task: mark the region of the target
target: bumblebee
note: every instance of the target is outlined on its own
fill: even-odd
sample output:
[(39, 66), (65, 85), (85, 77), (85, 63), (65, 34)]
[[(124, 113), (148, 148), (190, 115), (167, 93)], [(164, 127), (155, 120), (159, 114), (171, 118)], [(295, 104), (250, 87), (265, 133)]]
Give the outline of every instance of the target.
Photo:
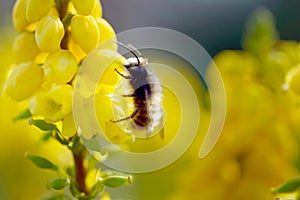
[[(128, 58), (123, 66), (128, 73), (126, 75), (122, 73), (115, 68), (114, 70), (122, 77), (127, 81), (132, 93), (120, 95), (125, 98), (132, 98), (133, 102), (133, 112), (127, 117), (120, 119), (112, 120), (113, 123), (116, 123), (127, 120), (131, 120), (132, 121), (131, 125), (136, 129), (146, 129), (146, 136), (148, 137), (152, 134), (155, 129), (162, 125), (163, 118), (162, 99), (163, 97), (162, 92), (162, 88), (160, 84), (159, 80), (154, 74), (149, 67), (147, 59), (143, 58), (140, 53), (136, 50), (139, 54), (139, 56), (135, 53), (133, 49), (121, 43), (118, 44), (129, 50), (135, 57)], [(161, 132), (161, 137), (163, 137), (163, 129)]]

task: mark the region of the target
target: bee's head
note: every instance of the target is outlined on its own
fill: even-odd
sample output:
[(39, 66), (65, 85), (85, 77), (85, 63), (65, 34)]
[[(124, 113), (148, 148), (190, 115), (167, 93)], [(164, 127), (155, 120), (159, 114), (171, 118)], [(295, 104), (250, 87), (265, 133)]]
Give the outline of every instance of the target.
[(125, 68), (128, 69), (129, 69), (135, 66), (137, 67), (141, 67), (147, 64), (148, 64), (148, 63), (147, 59), (146, 59), (142, 57), (132, 57), (127, 59), (125, 64), (124, 65)]
[(117, 43), (126, 49), (135, 56), (127, 59), (125, 65), (124, 63), (124, 67), (128, 70), (132, 67), (140, 67), (148, 63), (147, 60), (142, 57), (141, 58), (141, 53), (136, 49), (135, 49), (131, 46), (132, 47), (127, 46), (120, 42)]

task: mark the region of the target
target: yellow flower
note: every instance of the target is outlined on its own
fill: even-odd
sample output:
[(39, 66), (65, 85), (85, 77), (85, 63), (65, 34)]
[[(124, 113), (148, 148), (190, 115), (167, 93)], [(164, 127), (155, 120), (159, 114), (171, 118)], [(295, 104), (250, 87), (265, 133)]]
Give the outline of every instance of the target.
[(76, 129), (74, 121), (72, 112), (63, 117), (62, 134), (65, 136), (71, 137), (72, 136), (76, 133)]
[(72, 0), (72, 2), (76, 10), (77, 10), (78, 14), (85, 15), (90, 15), (93, 10), (94, 10), (96, 3), (97, 0), (83, 0), (85, 1), (79, 0)]
[(100, 33), (95, 19), (91, 16), (89, 16), (77, 15), (72, 18), (71, 23), (71, 32), (73, 40), (79, 45), (81, 49), (87, 53), (88, 53), (98, 45), (100, 38)]
[[(101, 83), (108, 85), (112, 85), (116, 84), (117, 80), (118, 80), (119, 76), (114, 70), (121, 67), (121, 70), (126, 60), (126, 59), (117, 52), (106, 49), (97, 49), (97, 51), (94, 51), (92, 55), (91, 53), (89, 56), (90, 58), (85, 60), (85, 65), (90, 66), (99, 65), (97, 66), (103, 69), (107, 69), (105, 73), (101, 75)], [(95, 73), (95, 69), (91, 67), (87, 68), (86, 67), (84, 73), (88, 76), (91, 81), (98, 82), (98, 78), (99, 78), (97, 73)]]
[(71, 113), (72, 107), (72, 87), (69, 85), (65, 84), (63, 85), (57, 85), (52, 86), (50, 90), (39, 93), (30, 100), (29, 105), (30, 112), (34, 115), (39, 116), (43, 116), (46, 121), (52, 122), (56, 122), (60, 120), (65, 116), (70, 113)]
[(17, 36), (15, 40), (13, 45), (14, 57), (14, 61), (17, 63), (33, 60), (38, 54), (40, 51), (35, 41), (35, 37), (34, 33), (24, 32), (23, 32)]
[(98, 18), (102, 17), (102, 7), (100, 1), (97, 0), (94, 8), (91, 14), (91, 16), (96, 17), (94, 18)]
[(41, 51), (46, 52), (52, 52), (60, 48), (60, 43), (64, 35), (64, 27), (60, 19), (56, 16), (48, 16), (44, 17), (38, 22), (35, 33), (35, 37), (37, 45), (40, 49)]
[(87, 54), (80, 48), (78, 44), (76, 44), (72, 38), (70, 38), (68, 44), (68, 48), (71, 53), (76, 57), (77, 61), (79, 61), (85, 58)]
[(104, 48), (114, 50), (116, 51), (118, 47), (117, 44), (117, 40), (114, 29), (112, 27), (106, 20), (102, 18), (99, 18), (96, 20), (100, 31), (100, 41), (98, 42), (103, 43), (104, 41), (104, 44), (102, 44), (101, 48)]
[(13, 100), (17, 101), (21, 101), (31, 96), (40, 86), (42, 82), (43, 78), (43, 71), (41, 67), (31, 62), (25, 62), (27, 63), (22, 63), (12, 68), (5, 86), (6, 95), (7, 93)]
[(26, 18), (26, 0), (17, 0), (14, 5), (13, 10), (12, 16), (13, 20), (13, 22), (14, 26), (17, 31), (21, 31), (25, 29), (29, 24), (29, 23)]
[(62, 50), (60, 49), (56, 51), (48, 55), (48, 56), (45, 61), (43, 66), (46, 80), (51, 83), (59, 84), (63, 84), (68, 82), (71, 81), (77, 70), (77, 63), (76, 59), (72, 54), (71, 52), (67, 50)]
[(47, 15), (47, 14), (50, 10), (53, 5), (54, 1), (52, 0), (27, 0), (26, 3), (26, 19), (30, 22), (35, 22), (42, 18), (43, 17)]

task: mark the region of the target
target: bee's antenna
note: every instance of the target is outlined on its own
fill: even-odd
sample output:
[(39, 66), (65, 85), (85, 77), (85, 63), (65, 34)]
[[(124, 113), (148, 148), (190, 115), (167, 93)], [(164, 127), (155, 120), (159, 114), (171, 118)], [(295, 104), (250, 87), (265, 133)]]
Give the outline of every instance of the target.
[(140, 61), (139, 58), (133, 50), (124, 44), (118, 41), (118, 44), (129, 51), (131, 52), (129, 53), (132, 53), (136, 58), (138, 62), (138, 65), (140, 65)]
[(127, 47), (134, 51), (140, 56), (142, 56), (141, 52), (131, 44), (129, 43), (128, 42)]

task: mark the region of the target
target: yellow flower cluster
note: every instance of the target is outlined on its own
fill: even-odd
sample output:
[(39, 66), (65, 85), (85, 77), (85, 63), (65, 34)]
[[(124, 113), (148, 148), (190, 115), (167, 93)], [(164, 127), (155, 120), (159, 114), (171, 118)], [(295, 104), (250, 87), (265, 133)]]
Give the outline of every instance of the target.
[[(193, 161), (180, 176), (176, 185), (178, 185), (177, 192), (169, 199), (208, 199), (212, 200), (223, 199), (238, 200), (273, 199), (271, 189), (297, 174), (297, 168), (295, 164), (298, 160), (299, 143), (298, 145), (300, 127), (299, 118), (300, 114), (295, 104), (295, 99), (293, 94), (284, 90), (287, 81), (292, 92), (299, 94), (299, 85), (300, 75), (299, 71), (300, 55), (300, 44), (294, 41), (278, 41), (274, 35), (276, 35), (272, 15), (266, 10), (259, 10), (251, 19), (251, 24), (247, 31), (246, 50), (229, 50), (223, 51), (216, 55), (213, 60), (219, 69), (224, 82), (227, 99), (227, 113), (225, 125), (220, 139), (210, 155), (203, 160)], [(284, 78), (289, 70), (288, 78)]]
[[(17, 0), (14, 5), (12, 17), (14, 27), (19, 33), (15, 39), (13, 46), (14, 56), (14, 63), (10, 71), (4, 90), (6, 94), (16, 101), (23, 101), (27, 99), (30, 112), (34, 116), (41, 117), (48, 122), (53, 123), (64, 120), (63, 130), (72, 130), (75, 134), (74, 124), (71, 115), (72, 109), (72, 94), (73, 80), (80, 64), (87, 54), (101, 43), (108, 39), (112, 41), (107, 47), (114, 52), (117, 48), (115, 32), (111, 26), (106, 20), (102, 18), (102, 8), (100, 2), (96, 0), (87, 0), (83, 1), (75, 0)], [(66, 127), (66, 123), (70, 124), (71, 128)]]

